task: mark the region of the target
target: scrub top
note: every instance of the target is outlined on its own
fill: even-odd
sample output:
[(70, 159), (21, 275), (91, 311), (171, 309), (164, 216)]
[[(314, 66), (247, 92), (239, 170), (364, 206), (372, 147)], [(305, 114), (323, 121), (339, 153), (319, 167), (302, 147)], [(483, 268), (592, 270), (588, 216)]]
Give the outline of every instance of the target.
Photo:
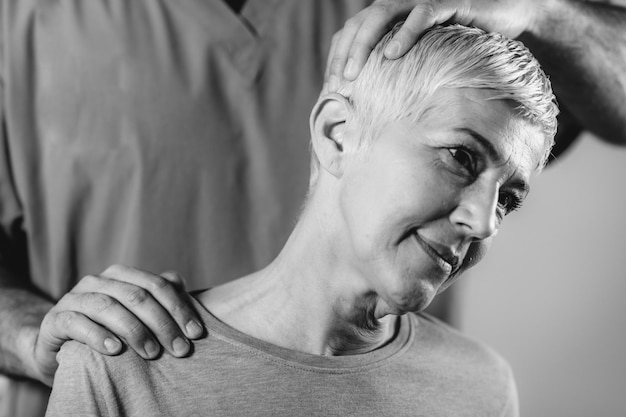
[[(345, 21), (370, 2), (362, 0), (247, 0), (238, 14), (221, 0), (0, 0), (0, 219), (0, 270), (10, 271), (56, 299), (64, 294), (84, 275), (101, 273), (110, 264), (121, 263), (152, 271), (177, 270), (186, 277), (189, 290), (213, 286), (265, 266), (277, 254), (295, 222), (307, 188), (309, 168), (309, 114), (321, 87), (330, 39)], [(0, 416), (36, 416), (42, 413), (48, 393), (31, 383), (2, 380)]]

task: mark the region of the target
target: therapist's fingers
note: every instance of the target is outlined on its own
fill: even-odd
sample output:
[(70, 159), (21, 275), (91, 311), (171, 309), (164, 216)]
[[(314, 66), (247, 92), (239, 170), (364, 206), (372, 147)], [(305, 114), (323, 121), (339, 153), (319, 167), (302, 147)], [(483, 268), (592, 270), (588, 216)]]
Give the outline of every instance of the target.
[(331, 71), (331, 66), (333, 59), (335, 56), (336, 46), (340, 39), (342, 35), (343, 31), (341, 30), (333, 35), (329, 52), (326, 66), (324, 76), (324, 83), (322, 93), (336, 92), (339, 84), (339, 81), (334, 74), (331, 81), (330, 75)]
[(185, 290), (185, 284), (183, 276), (175, 271), (165, 271), (159, 275), (173, 284), (173, 288), (176, 290), (174, 296), (169, 299), (160, 299), (161, 303), (165, 306), (170, 315), (174, 317), (179, 325), (184, 327), (185, 335), (191, 339), (198, 339), (204, 335), (204, 328), (197, 312), (193, 306), (192, 296)]
[(363, 12), (367, 12), (366, 13), (359, 26), (350, 43), (345, 67), (342, 75), (348, 80), (353, 80), (357, 77), (373, 49), (380, 40), (396, 22), (406, 17), (412, 8), (403, 2), (380, 1), (375, 3)]
[(462, 0), (378, 0), (347, 21), (334, 45), (329, 61), (328, 78), (352, 80), (356, 79), (366, 62), (372, 50), (393, 25), (400, 21), (405, 20), (401, 27), (385, 50), (385, 56), (393, 60), (405, 54), (418, 40), (424, 31), (434, 25), (452, 21), (463, 24), (471, 24), (470, 1)]
[(115, 335), (100, 324), (95, 323), (82, 313), (64, 309), (63, 305), (59, 305), (50, 310), (43, 320), (33, 350), (33, 361), (35, 370), (40, 380), (51, 387), (58, 364), (56, 358), (58, 352), (63, 344), (69, 340), (75, 340), (84, 344), (101, 353), (108, 355), (115, 355), (122, 351), (123, 344)]
[[(419, 39), (425, 31), (435, 25), (451, 23), (478, 27), (488, 32), (499, 32), (510, 38), (517, 38), (521, 33), (534, 27), (546, 11), (542, 9), (542, 1), (521, 0), (414, 0), (406, 3), (411, 3), (412, 7), (401, 27), (384, 51), (386, 58), (394, 59), (404, 55)], [(396, 0), (385, 0), (393, 2)]]
[(417, 42), (425, 30), (435, 25), (444, 23), (454, 17), (457, 23), (465, 24), (469, 23), (462, 17), (467, 15), (467, 13), (459, 9), (460, 5), (456, 3), (452, 4), (444, 2), (432, 3), (434, 2), (423, 2), (414, 6), (404, 22), (385, 49), (384, 53), (387, 58), (392, 59), (396, 59), (402, 56), (412, 48)]
[(327, 65), (327, 82), (329, 92), (335, 92), (344, 76), (344, 71), (351, 45), (357, 32), (361, 24), (362, 15), (358, 14), (346, 22), (344, 26), (333, 38)]
[(129, 284), (127, 292), (117, 293), (118, 297), (122, 298), (122, 303), (131, 311), (137, 309), (143, 311), (153, 309), (157, 312), (160, 306), (168, 315), (159, 320), (151, 329), (158, 337), (160, 332), (172, 334), (174, 325), (187, 337), (193, 339), (200, 338), (204, 332), (198, 315), (194, 309), (191, 298), (184, 288), (184, 281), (178, 273), (172, 271), (168, 271), (158, 275), (130, 267), (119, 265), (113, 265), (103, 272), (101, 276)]
[(526, 0), (378, 0), (347, 21), (333, 45), (329, 58), (328, 79), (333, 80), (339, 79), (354, 80), (362, 69), (372, 50), (388, 30), (398, 22), (404, 20), (400, 28), (384, 51), (386, 58), (395, 59), (405, 54), (419, 39), (424, 31), (437, 24), (452, 23), (479, 27), (489, 32), (499, 32), (511, 38), (517, 37), (524, 31), (536, 26), (543, 11), (542, 2)]
[(349, 80), (355, 79), (363, 66), (373, 48), (395, 21), (408, 14), (411, 8), (402, 2), (385, 0), (387, 1), (377, 1), (357, 14), (346, 22), (336, 43), (332, 54), (329, 58), (330, 68), (329, 79), (338, 79), (345, 78)]

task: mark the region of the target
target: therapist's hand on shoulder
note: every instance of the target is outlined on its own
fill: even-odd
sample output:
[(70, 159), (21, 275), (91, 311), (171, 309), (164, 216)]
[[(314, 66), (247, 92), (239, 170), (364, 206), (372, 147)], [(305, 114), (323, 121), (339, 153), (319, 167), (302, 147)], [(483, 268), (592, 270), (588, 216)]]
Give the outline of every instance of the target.
[(34, 359), (44, 382), (51, 384), (57, 367), (56, 354), (67, 340), (76, 340), (103, 354), (114, 355), (121, 353), (125, 344), (145, 359), (153, 359), (159, 356), (162, 349), (177, 357), (183, 357), (190, 352), (190, 340), (202, 337), (204, 330), (202, 323), (191, 305), (191, 297), (184, 291), (182, 278), (172, 271), (157, 275), (126, 266), (115, 265), (106, 269), (102, 274), (86, 276), (47, 313), (42, 322), (34, 349)]
[(344, 26), (333, 38), (326, 73), (326, 88), (331, 91), (335, 91), (340, 79), (354, 80), (358, 76), (372, 49), (389, 29), (398, 21), (405, 21), (385, 51), (385, 57), (392, 59), (402, 56), (415, 44), (423, 32), (434, 25), (448, 22), (479, 27), (487, 31), (498, 31), (511, 38), (517, 38), (523, 31), (531, 29), (543, 9), (542, 5), (545, 0), (378, 0), (347, 21)]

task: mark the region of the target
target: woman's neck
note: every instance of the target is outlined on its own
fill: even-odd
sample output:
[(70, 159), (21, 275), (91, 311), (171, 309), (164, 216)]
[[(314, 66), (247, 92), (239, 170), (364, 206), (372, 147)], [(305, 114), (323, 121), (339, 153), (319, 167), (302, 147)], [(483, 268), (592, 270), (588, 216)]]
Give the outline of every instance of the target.
[(201, 295), (200, 302), (219, 319), (238, 330), (257, 338), (285, 348), (319, 355), (344, 355), (365, 353), (381, 347), (393, 338), (396, 331), (396, 316), (388, 316), (380, 318), (376, 316), (380, 301), (357, 274), (336, 255), (341, 252), (336, 250), (337, 237), (328, 235), (327, 228), (307, 227), (306, 220), (301, 219), (281, 253), (269, 266), (250, 275), (215, 288)]

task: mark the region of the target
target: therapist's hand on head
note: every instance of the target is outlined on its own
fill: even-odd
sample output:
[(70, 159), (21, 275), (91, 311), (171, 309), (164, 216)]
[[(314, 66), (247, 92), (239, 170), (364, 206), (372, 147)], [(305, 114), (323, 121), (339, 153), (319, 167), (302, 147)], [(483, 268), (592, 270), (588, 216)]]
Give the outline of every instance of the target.
[(114, 355), (122, 352), (124, 343), (145, 359), (154, 359), (161, 353), (161, 347), (174, 356), (181, 357), (190, 352), (190, 340), (202, 337), (204, 331), (200, 319), (191, 305), (190, 296), (184, 291), (182, 279), (175, 272), (167, 272), (157, 275), (129, 267), (115, 265), (108, 268), (100, 275), (85, 277), (46, 314), (40, 327), (34, 350), (35, 369), (39, 369), (42, 381), (51, 384), (57, 367), (56, 354), (67, 340), (76, 340), (103, 354)]
[(408, 51), (417, 41), (423, 32), (434, 25), (447, 22), (480, 27), (485, 30), (501, 32), (508, 37), (515, 38), (525, 31), (532, 27), (542, 8), (542, 0), (378, 0), (347, 21), (342, 29), (333, 37), (326, 73), (326, 88), (331, 91), (335, 91), (340, 79), (355, 80), (373, 48), (392, 25), (401, 20), (406, 20), (385, 51), (385, 57), (392, 59), (398, 58)]

